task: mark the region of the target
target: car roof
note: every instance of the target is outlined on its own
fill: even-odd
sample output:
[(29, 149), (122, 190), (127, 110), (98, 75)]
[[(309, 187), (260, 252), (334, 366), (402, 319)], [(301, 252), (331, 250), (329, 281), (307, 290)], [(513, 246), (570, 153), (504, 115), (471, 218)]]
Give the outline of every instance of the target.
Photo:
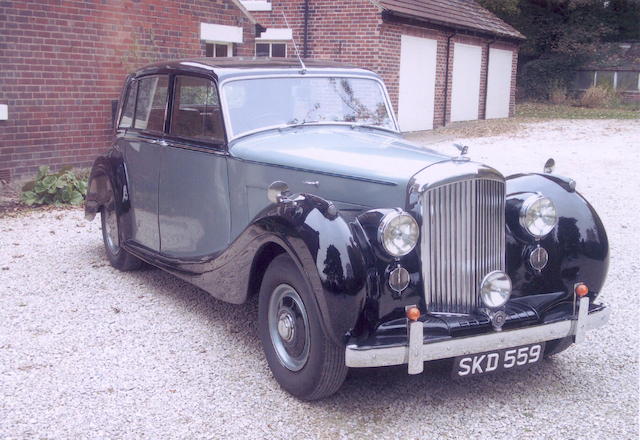
[[(302, 67), (299, 60), (288, 58), (268, 58), (262, 57), (256, 58), (231, 57), (227, 58), (188, 58), (155, 63), (144, 67), (135, 72), (133, 76), (137, 77), (157, 73), (165, 73), (169, 71), (182, 71), (209, 75), (213, 74), (220, 81), (236, 77), (270, 75), (295, 74), (302, 73)], [(376, 74), (368, 70), (342, 63), (320, 60), (308, 60), (304, 62), (306, 69), (305, 74), (352, 75), (367, 76), (378, 78)]]

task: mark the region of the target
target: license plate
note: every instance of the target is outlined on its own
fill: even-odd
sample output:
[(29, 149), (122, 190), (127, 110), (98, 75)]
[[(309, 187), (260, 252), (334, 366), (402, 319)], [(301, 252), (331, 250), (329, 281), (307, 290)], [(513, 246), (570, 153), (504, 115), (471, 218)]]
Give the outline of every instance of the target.
[(460, 378), (474, 376), (525, 367), (539, 362), (542, 360), (544, 352), (544, 343), (537, 343), (529, 345), (464, 356), (460, 356), (455, 359), (452, 374), (453, 378)]

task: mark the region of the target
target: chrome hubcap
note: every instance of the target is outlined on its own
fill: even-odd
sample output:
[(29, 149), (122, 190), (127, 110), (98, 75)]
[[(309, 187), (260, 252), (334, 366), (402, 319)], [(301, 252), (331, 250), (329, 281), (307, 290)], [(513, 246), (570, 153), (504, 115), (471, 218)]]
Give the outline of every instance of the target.
[(292, 286), (285, 284), (281, 284), (275, 288), (269, 303), (268, 320), (270, 338), (280, 363), (290, 371), (298, 371), (303, 368), (308, 359), (310, 340), (307, 312), (302, 299)]
[(283, 312), (280, 317), (278, 324), (278, 332), (280, 337), (286, 342), (291, 342), (295, 335), (295, 327), (294, 318), (287, 312)]

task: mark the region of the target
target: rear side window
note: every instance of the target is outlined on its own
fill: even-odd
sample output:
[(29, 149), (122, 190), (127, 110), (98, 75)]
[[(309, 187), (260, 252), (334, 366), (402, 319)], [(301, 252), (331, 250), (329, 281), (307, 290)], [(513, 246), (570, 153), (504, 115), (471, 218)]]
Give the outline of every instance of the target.
[(148, 131), (162, 132), (164, 127), (164, 119), (167, 100), (168, 88), (168, 76), (163, 75), (151, 76), (145, 77), (139, 80), (135, 117), (134, 128), (140, 129)]
[(132, 127), (135, 107), (136, 82), (131, 82), (128, 87), (128, 89), (123, 106), (122, 114), (119, 126), (119, 128), (128, 128)]
[(224, 133), (217, 90), (214, 83), (210, 80), (205, 78), (188, 76), (176, 76), (174, 86), (174, 95), (171, 126), (171, 134), (176, 136), (215, 143), (222, 143), (224, 139)]

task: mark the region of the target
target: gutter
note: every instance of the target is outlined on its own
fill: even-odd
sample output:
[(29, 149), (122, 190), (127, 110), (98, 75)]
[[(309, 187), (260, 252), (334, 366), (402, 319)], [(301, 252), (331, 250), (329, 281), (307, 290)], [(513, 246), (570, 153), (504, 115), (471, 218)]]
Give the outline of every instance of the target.
[(444, 99), (444, 107), (442, 121), (442, 125), (446, 127), (447, 118), (448, 96), (448, 90), (450, 63), (450, 52), (451, 40), (456, 34), (455, 32), (448, 35), (447, 38), (446, 62), (445, 67), (445, 76)]
[(308, 29), (309, 23), (309, 13), (310, 15), (309, 6), (309, 0), (304, 0), (304, 16), (303, 39), (303, 58), (308, 58), (308, 53), (309, 49), (308, 40), (309, 33)]

